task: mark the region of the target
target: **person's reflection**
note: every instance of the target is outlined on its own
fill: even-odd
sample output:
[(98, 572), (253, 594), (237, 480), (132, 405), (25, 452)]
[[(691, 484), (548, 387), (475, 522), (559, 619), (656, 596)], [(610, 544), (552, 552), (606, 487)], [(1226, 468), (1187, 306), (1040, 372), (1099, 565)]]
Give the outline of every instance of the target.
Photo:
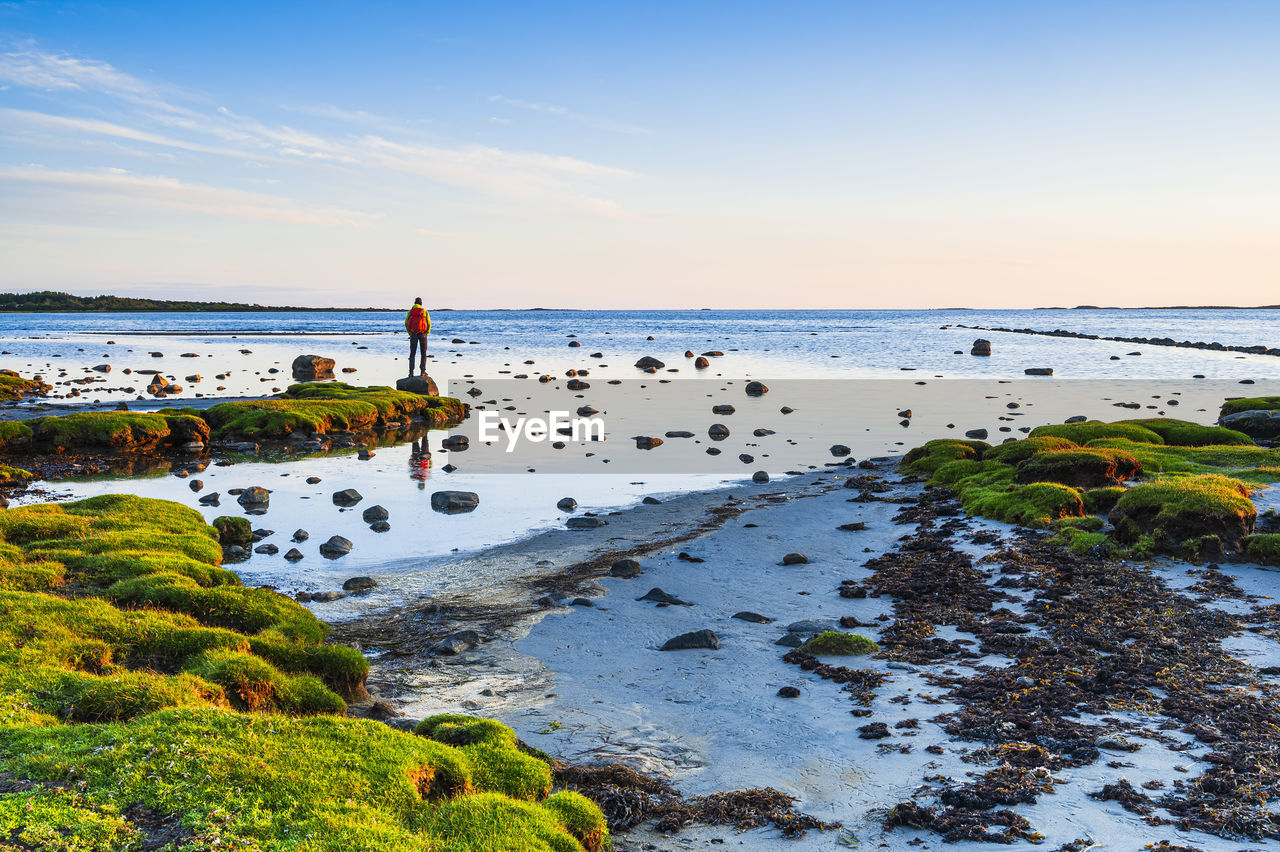
[(429, 479), (432, 460), (428, 436), (423, 436), (422, 438), (413, 442), (409, 461), (410, 471), (410, 478), (418, 482), (418, 489), (425, 489), (426, 480)]

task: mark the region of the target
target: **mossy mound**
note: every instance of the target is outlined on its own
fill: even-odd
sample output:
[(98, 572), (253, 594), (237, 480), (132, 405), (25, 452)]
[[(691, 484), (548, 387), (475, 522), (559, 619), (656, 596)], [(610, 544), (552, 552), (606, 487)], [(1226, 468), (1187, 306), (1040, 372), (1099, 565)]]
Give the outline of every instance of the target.
[(514, 786), (504, 769), (506, 760), (523, 756), (511, 740), (494, 744), (482, 773), (475, 771), (483, 760), (430, 738), (396, 731), (380, 723), (328, 717), (244, 714), (204, 707), (159, 711), (126, 724), (21, 726), (0, 727), (0, 761), (9, 775), (39, 782), (32, 790), (0, 797), (0, 828), (7, 828), (6, 838), (37, 848), (64, 827), (83, 827), (74, 849), (95, 852), (148, 848), (146, 829), (133, 821), (148, 813), (182, 816), (175, 848), (309, 850), (509, 850), (540, 852), (596, 852), (609, 842), (599, 810), (574, 793), (520, 798), (493, 788)]
[(455, 398), (422, 396), (381, 386), (359, 388), (339, 382), (293, 384), (278, 397), (264, 400), (226, 402), (197, 413), (207, 421), (218, 437), (261, 438), (282, 438), (294, 433), (327, 434), (335, 430), (357, 431), (383, 427), (393, 422), (417, 415), (435, 426), (454, 425), (466, 417), (466, 406)]
[[(1143, 557), (1160, 550), (1197, 558), (1238, 550), (1252, 529), (1256, 513), (1245, 483), (1268, 484), (1280, 481), (1280, 449), (1259, 446), (1241, 432), (1168, 418), (1152, 418), (1108, 423), (1093, 421), (1037, 427), (1028, 438), (990, 447), (975, 456), (969, 442), (932, 441), (907, 453), (901, 466), (905, 473), (929, 473), (929, 485), (952, 489), (968, 513), (1002, 521), (1057, 529), (1057, 540), (1078, 551), (1115, 546), (1096, 516), (1107, 515), (1117, 526), (1115, 537), (1129, 557)], [(1160, 477), (1127, 490), (1119, 485), (1141, 477)]]
[(982, 455), (983, 461), (994, 461), (1012, 465), (1016, 465), (1038, 453), (1053, 450), (1073, 449), (1079, 447), (1076, 443), (1066, 438), (1050, 436), (1039, 436), (1006, 442), (989, 448)]
[(0, 486), (10, 485), (27, 482), (35, 478), (35, 475), (29, 471), (19, 468), (4, 465), (0, 465)]
[(458, 716), (429, 719), (417, 737), (377, 723), (340, 718), (346, 697), (361, 695), (368, 664), (356, 650), (320, 643), (327, 628), (294, 602), (266, 590), (244, 588), (234, 574), (221, 568), (217, 534), (196, 512), (167, 501), (112, 495), (72, 503), (30, 506), (0, 512), (0, 770), (7, 788), (0, 798), (0, 848), (96, 851), (157, 849), (154, 825), (165, 824), (172, 848), (292, 850), (512, 849), (593, 852), (609, 842), (602, 814), (576, 793), (551, 793), (551, 767), (522, 749), (511, 730), (495, 722)]
[(799, 649), (815, 656), (846, 656), (863, 655), (876, 652), (880, 649), (875, 642), (861, 635), (827, 630), (810, 639)]
[(919, 475), (932, 474), (942, 465), (952, 461), (969, 459), (975, 460), (981, 457), (984, 452), (990, 449), (990, 445), (982, 441), (951, 439), (931, 440), (920, 447), (910, 450), (902, 459), (900, 467), (904, 472)]
[(37, 380), (23, 378), (15, 371), (7, 369), (0, 369), (0, 401), (16, 401), (27, 397), (44, 395), (51, 389), (49, 385)]
[(1173, 418), (1149, 418), (1136, 420), (1122, 421), (1127, 424), (1138, 425), (1157, 433), (1165, 444), (1187, 447), (1196, 447), (1218, 445), (1251, 445), (1255, 442), (1247, 435), (1241, 432), (1217, 426), (1207, 426)]
[(21, 449), (28, 445), (33, 434), (31, 429), (26, 423), (18, 421), (0, 421), (0, 450)]
[(29, 434), (22, 436), (18, 434), (3, 443), (7, 447), (30, 445), (30, 449), (41, 452), (59, 452), (71, 449), (92, 448), (105, 448), (117, 450), (132, 450), (147, 449), (162, 445), (181, 445), (193, 442), (206, 443), (210, 429), (204, 421), (194, 416), (127, 412), (79, 412), (65, 415), (54, 415), (33, 419), (26, 423)]
[(1221, 407), (1219, 416), (1223, 417), (1244, 411), (1255, 410), (1280, 410), (1280, 396), (1263, 397), (1232, 399), (1224, 401)]
[(1280, 566), (1280, 534), (1274, 533), (1250, 535), (1245, 541), (1245, 552), (1248, 558), (1263, 564)]
[(1133, 455), (1119, 449), (1109, 448), (1087, 447), (1068, 449), (1051, 449), (1038, 452), (1026, 458), (1017, 465), (1015, 481), (1021, 484), (1040, 482), (1058, 483), (1079, 488), (1090, 488), (1112, 486), (1135, 478), (1142, 470), (1140, 463)]
[(1159, 433), (1137, 421), (1102, 422), (1098, 421), (1085, 421), (1076, 423), (1051, 425), (1036, 427), (1030, 433), (1031, 438), (1046, 437), (1063, 438), (1081, 446), (1100, 439), (1123, 439), (1142, 443), (1163, 444), (1164, 440)]
[[(1214, 474), (1159, 479), (1137, 485), (1122, 495), (1108, 516), (1121, 543), (1135, 543), (1144, 536), (1150, 536), (1157, 550), (1181, 552), (1190, 549), (1209, 556), (1215, 551), (1238, 550), (1253, 529), (1256, 519), (1256, 509), (1249, 497), (1249, 488), (1238, 480)], [(1206, 539), (1215, 539), (1218, 547), (1205, 551)]]

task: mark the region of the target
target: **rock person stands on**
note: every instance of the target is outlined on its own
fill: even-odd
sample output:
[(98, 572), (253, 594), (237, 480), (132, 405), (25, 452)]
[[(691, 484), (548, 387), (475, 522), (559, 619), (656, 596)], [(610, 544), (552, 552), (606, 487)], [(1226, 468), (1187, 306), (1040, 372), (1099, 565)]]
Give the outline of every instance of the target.
[(405, 320), (405, 328), (409, 335), (410, 348), (408, 376), (413, 376), (413, 366), (415, 357), (420, 349), (420, 375), (426, 375), (427, 340), (431, 327), (430, 313), (422, 306), (422, 298), (418, 297), (407, 314)]

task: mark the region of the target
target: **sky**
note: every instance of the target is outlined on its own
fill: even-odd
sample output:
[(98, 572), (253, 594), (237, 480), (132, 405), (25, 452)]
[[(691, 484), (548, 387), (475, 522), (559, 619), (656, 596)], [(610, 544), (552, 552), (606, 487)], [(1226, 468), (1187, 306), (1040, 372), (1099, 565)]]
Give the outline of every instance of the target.
[(0, 288), (321, 306), (404, 306), (419, 294), (435, 308), (1008, 308), (1054, 305), (1275, 304), (1280, 287), (1280, 2), (902, 0), (898, 2), (369, 2), (67, 3), (0, 1)]

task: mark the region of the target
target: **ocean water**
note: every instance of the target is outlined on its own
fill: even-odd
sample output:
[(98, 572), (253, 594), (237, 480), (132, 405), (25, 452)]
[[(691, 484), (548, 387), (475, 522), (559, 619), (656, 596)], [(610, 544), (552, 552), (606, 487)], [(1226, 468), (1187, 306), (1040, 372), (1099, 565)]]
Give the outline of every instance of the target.
[[(958, 323), (1280, 347), (1280, 311), (939, 311), (751, 311), (440, 311), (435, 313), (429, 373), (453, 394), (480, 386), (476, 406), (522, 414), (537, 388), (555, 391), (569, 409), (585, 403), (620, 411), (630, 401), (636, 417), (618, 426), (606, 445), (569, 448), (581, 464), (571, 470), (557, 468), (543, 445), (510, 454), (475, 441), (466, 453), (444, 453), (435, 437), (428, 467), (409, 444), (381, 448), (370, 462), (348, 454), (294, 461), (253, 460), (201, 472), (206, 490), (224, 491), (221, 508), (199, 507), (188, 481), (160, 470), (148, 477), (71, 480), (54, 484), (52, 497), (68, 498), (120, 491), (181, 501), (212, 517), (241, 511), (225, 490), (257, 484), (276, 490), (269, 514), (253, 522), (277, 531), (270, 541), (286, 552), (293, 529), (306, 528), (312, 534), (297, 565), (257, 553), (240, 569), (250, 583), (271, 583), (286, 591), (331, 589), (355, 573), (374, 575), (390, 595), (429, 593), (456, 557), (564, 524), (556, 500), (572, 495), (582, 511), (605, 513), (632, 505), (643, 497), (722, 486), (766, 469), (778, 483), (786, 471), (832, 464), (831, 444), (847, 444), (858, 458), (897, 453), (930, 438), (984, 426), (996, 441), (1076, 413), (1108, 419), (1166, 414), (1210, 423), (1222, 396), (1280, 394), (1280, 357), (965, 330)], [(51, 406), (128, 401), (134, 410), (148, 409), (138, 395), (148, 378), (126, 370), (158, 370), (184, 386), (182, 398), (268, 395), (289, 385), (292, 358), (308, 352), (336, 358), (339, 378), (359, 385), (389, 384), (406, 372), (407, 341), (400, 312), (306, 312), (257, 314), (0, 314), (0, 365), (60, 383)], [(430, 510), (430, 494), (444, 488), (481, 493), (481, 507), (469, 515), (445, 516)], [(586, 369), (594, 391), (577, 393), (517, 378)], [(697, 437), (642, 452), (628, 439), (635, 434), (660, 435), (667, 429), (689, 429)], [(335, 563), (318, 558), (315, 547), (335, 532), (355, 542), (355, 552)], [(377, 502), (391, 510), (392, 532), (375, 534), (359, 521), (360, 510)], [(331, 505), (330, 492), (355, 486), (367, 499), (352, 512)], [(705, 431), (713, 421), (729, 422), (734, 434), (711, 457)], [(774, 388), (763, 400), (745, 398), (741, 384), (756, 377)], [(722, 351), (707, 370), (696, 370), (684, 352)], [(664, 371), (648, 376), (632, 366), (644, 354), (665, 361)], [(969, 356), (970, 344), (979, 335), (993, 341), (992, 357)], [(711, 404), (731, 401), (739, 410), (732, 418), (712, 417)], [(1053, 367), (1051, 380), (1024, 376), (1026, 367)], [(898, 409), (915, 411), (909, 429), (899, 424)], [(1116, 410), (1117, 401), (1140, 405), (1143, 411)], [(776, 430), (769, 438), (752, 437), (759, 426)], [(314, 473), (324, 480), (310, 487), (301, 480)], [(103, 362), (113, 367), (106, 375), (90, 369)], [(782, 404), (798, 411), (780, 416)]]

